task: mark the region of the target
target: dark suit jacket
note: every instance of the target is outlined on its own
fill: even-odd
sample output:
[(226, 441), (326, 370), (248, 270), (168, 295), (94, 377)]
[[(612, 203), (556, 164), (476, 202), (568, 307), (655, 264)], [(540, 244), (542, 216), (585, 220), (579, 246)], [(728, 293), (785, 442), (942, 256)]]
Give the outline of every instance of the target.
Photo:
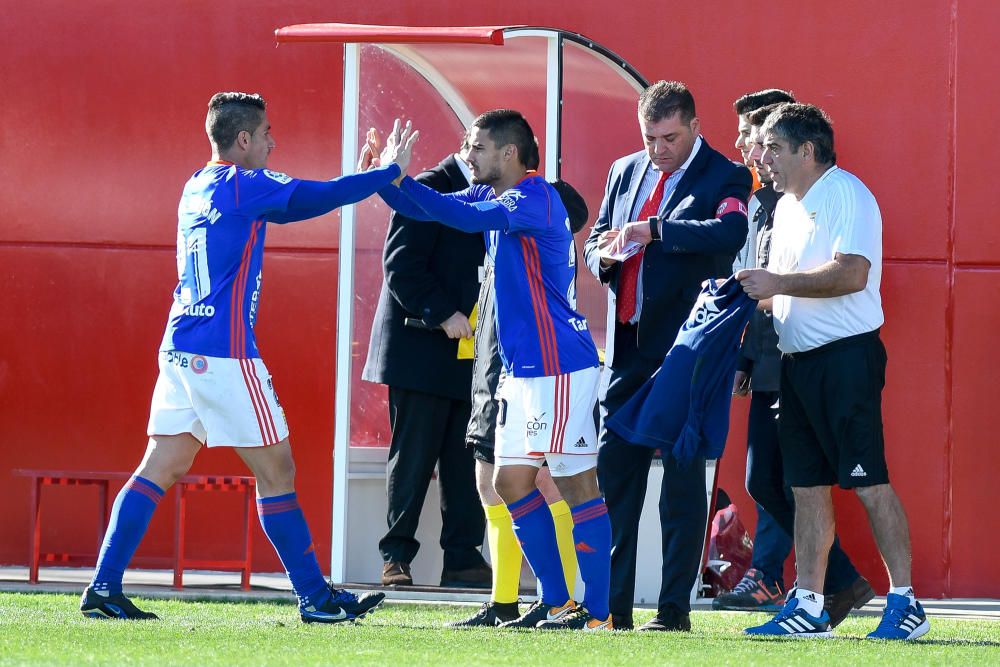
[[(753, 179), (748, 169), (729, 160), (713, 149), (703, 140), (701, 147), (671, 195), (663, 211), (662, 239), (648, 244), (642, 260), (642, 307), (638, 324), (638, 349), (643, 356), (656, 360), (664, 357), (699, 294), (701, 282), (708, 278), (729, 276), (735, 255), (744, 243), (748, 227), (745, 215), (733, 212), (718, 218), (716, 213), (720, 203), (731, 196), (747, 203)], [(612, 165), (599, 216), (585, 245), (585, 259), (592, 273), (605, 283), (609, 283), (606, 365), (614, 369), (615, 338), (617, 322), (615, 312), (617, 282), (621, 264), (617, 262), (607, 269), (601, 269), (598, 253), (598, 236), (605, 231), (621, 227), (631, 220), (634, 200), (649, 161), (645, 150), (619, 159)]]
[[(477, 301), (479, 289), (479, 268), (483, 262), (485, 247), (482, 234), (465, 233), (434, 222), (416, 221), (394, 212), (390, 219), (383, 257), (384, 279), (374, 320), (368, 356), (362, 377), (369, 381), (464, 401), (470, 400), (472, 360), (457, 360), (457, 339), (449, 339), (441, 329), (425, 330), (404, 326), (405, 317), (421, 319), (430, 327), (436, 327), (458, 310), (468, 315)], [(436, 167), (417, 176), (416, 180), (441, 192), (454, 192), (467, 188), (468, 184), (453, 156), (448, 156)]]
[[(741, 349), (741, 358), (738, 369), (751, 374), (751, 390), (755, 392), (777, 392), (780, 388), (780, 376), (781, 354), (777, 347), (778, 339), (773, 323), (773, 315), (768, 311), (756, 310), (745, 333)], [(775, 209), (781, 194), (774, 191), (773, 186), (767, 185), (756, 191), (754, 196), (760, 204), (750, 225), (755, 228), (755, 246), (749, 254), (750, 267), (766, 268), (770, 251)]]

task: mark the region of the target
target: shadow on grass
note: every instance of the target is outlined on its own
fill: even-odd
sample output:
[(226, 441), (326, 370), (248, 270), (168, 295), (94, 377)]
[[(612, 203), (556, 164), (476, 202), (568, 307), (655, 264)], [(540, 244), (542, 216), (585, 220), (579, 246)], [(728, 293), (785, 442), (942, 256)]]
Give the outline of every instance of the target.
[[(523, 634), (541, 632), (547, 635), (558, 632), (554, 630), (536, 630), (528, 628), (511, 628), (499, 630), (493, 627), (449, 627), (443, 622), (439, 624), (397, 623), (373, 622), (369, 621), (364, 625), (375, 626), (391, 626), (395, 628), (411, 630), (445, 630), (459, 633), (492, 632)], [(796, 643), (804, 640), (796, 638), (770, 637), (753, 637), (739, 634), (665, 633), (673, 640), (683, 640), (703, 642), (707, 639), (723, 642), (763, 642)], [(981, 647), (1000, 647), (1000, 641), (961, 639), (917, 639), (906, 643), (913, 646), (958, 646)], [(888, 640), (871, 640), (862, 637), (844, 636), (837, 636), (829, 639), (818, 639), (814, 641), (836, 641), (861, 643), (882, 642), (888, 643)], [(615, 631), (610, 635), (621, 637), (656, 637), (665, 634), (652, 632)]]
[[(925, 639), (921, 638), (907, 642), (913, 645), (948, 646), (994, 647), (1000, 647), (1000, 642), (996, 641), (986, 640), (954, 639)], [(895, 640), (870, 640), (862, 638), (852, 637), (845, 637), (844, 639), (860, 642), (879, 641), (887, 642)]]
[[(1000, 642), (989, 640), (951, 639), (931, 639), (899, 640), (875, 640), (862, 637), (844, 636), (836, 636), (829, 638), (817, 638), (812, 641), (834, 641), (863, 643), (880, 642), (886, 644), (901, 642), (913, 646), (959, 646), (982, 647), (1000, 647)], [(744, 641), (748, 640), (758, 642), (802, 642), (803, 638), (787, 637), (751, 637), (721, 637), (719, 638), (731, 641), (737, 640)]]

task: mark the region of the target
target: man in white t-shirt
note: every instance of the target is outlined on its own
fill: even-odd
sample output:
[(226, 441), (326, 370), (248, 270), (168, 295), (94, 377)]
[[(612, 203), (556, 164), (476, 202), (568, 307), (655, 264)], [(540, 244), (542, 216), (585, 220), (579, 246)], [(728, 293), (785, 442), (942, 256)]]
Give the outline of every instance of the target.
[(759, 307), (772, 311), (782, 356), (779, 436), (787, 483), (792, 487), (796, 503), (795, 538), (798, 585), (796, 592), (772, 621), (745, 631), (752, 635), (830, 637), (830, 618), (823, 608), (823, 582), (834, 531), (831, 485), (854, 489), (867, 511), (876, 542), (888, 570), (891, 588), (881, 624), (868, 637), (879, 639), (914, 639), (929, 631), (927, 618), (911, 587), (911, 554), (908, 524), (903, 508), (890, 484), (884, 453), (881, 402), (887, 355), (878, 334), (884, 320), (879, 292), (882, 259), (880, 211), (873, 195), (857, 177), (837, 167), (830, 121), (818, 107), (801, 104), (784, 104), (770, 114), (764, 124), (764, 163), (770, 170), (776, 190), (783, 194), (776, 207), (769, 269), (746, 269), (737, 274), (748, 294), (761, 302)]

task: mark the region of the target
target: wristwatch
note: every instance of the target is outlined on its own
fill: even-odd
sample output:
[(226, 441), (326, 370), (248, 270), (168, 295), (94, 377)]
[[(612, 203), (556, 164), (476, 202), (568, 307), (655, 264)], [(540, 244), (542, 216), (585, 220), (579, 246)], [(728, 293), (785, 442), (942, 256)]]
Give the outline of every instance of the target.
[(656, 241), (661, 239), (660, 231), (660, 218), (657, 216), (650, 216), (648, 219), (649, 228), (651, 237), (651, 240)]

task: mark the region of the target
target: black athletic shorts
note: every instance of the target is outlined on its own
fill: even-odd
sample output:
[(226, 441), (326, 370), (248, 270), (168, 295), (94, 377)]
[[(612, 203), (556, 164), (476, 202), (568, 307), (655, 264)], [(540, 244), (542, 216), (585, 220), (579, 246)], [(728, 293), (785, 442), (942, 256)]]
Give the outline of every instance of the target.
[(779, 440), (786, 483), (793, 487), (831, 486), (837, 484), (844, 489), (889, 483), (884, 451), (881, 393), (884, 387), (887, 356), (877, 331), (837, 340), (812, 350), (782, 356), (779, 420)]

